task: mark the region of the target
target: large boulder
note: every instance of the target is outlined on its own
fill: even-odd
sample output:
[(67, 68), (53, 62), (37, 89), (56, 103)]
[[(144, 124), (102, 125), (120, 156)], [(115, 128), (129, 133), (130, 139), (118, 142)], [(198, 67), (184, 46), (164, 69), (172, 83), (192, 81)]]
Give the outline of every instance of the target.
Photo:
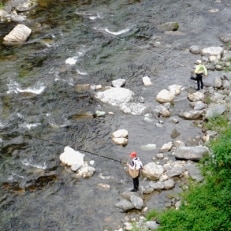
[(156, 99), (159, 103), (163, 103), (172, 102), (174, 100), (175, 96), (175, 91), (174, 93), (171, 91), (164, 89), (162, 90), (157, 94)]
[(153, 162), (151, 162), (147, 164), (143, 167), (143, 171), (142, 172), (144, 177), (145, 177), (152, 180), (158, 180), (163, 173), (164, 172), (164, 168), (160, 165), (157, 164)]
[(105, 103), (107, 103), (114, 106), (119, 106), (124, 103), (127, 103), (132, 100), (134, 94), (131, 90), (124, 88), (117, 87), (115, 88), (110, 88), (104, 91), (100, 91), (96, 93), (95, 97), (101, 101)]
[(122, 199), (124, 200), (121, 200), (115, 204), (115, 208), (116, 207), (120, 209), (124, 212), (125, 212), (134, 208), (135, 207), (133, 203), (130, 201), (126, 199)]
[(75, 151), (75, 150), (68, 146), (67, 145), (64, 149), (64, 151), (60, 156), (60, 161), (66, 165), (71, 167), (73, 170), (77, 170), (78, 169), (84, 165), (84, 156), (86, 156), (78, 151)]
[(224, 51), (224, 48), (222, 47), (206, 47), (208, 48), (203, 48), (201, 51), (201, 55), (205, 56), (207, 55), (212, 56), (216, 56), (221, 57)]
[(179, 147), (175, 152), (175, 156), (177, 159), (190, 160), (194, 161), (198, 161), (207, 155), (208, 155), (208, 148), (204, 146), (197, 146), (193, 147)]
[(215, 117), (218, 116), (222, 115), (226, 110), (226, 105), (224, 104), (220, 105), (222, 104), (214, 104), (216, 105), (211, 105), (206, 111), (205, 118), (210, 119)]

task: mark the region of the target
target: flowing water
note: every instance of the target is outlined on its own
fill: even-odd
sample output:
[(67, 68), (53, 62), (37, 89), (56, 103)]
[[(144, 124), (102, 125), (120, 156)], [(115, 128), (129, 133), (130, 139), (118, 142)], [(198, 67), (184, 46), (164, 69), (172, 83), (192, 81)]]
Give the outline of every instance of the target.
[[(110, 229), (114, 230), (120, 227), (124, 215), (114, 205), (120, 198), (121, 193), (131, 188), (131, 180), (124, 171), (123, 165), (119, 161), (126, 161), (128, 153), (133, 150), (141, 152), (143, 161), (148, 163), (155, 153), (148, 151), (141, 151), (141, 146), (150, 143), (155, 143), (159, 147), (170, 140), (169, 134), (176, 125), (166, 122), (165, 128), (157, 128), (154, 123), (147, 123), (142, 116), (125, 115), (116, 108), (98, 102), (94, 97), (94, 90), (84, 91), (77, 90), (76, 85), (80, 84), (101, 85), (111, 85), (112, 80), (120, 78), (126, 79), (126, 87), (135, 92), (135, 102), (142, 96), (151, 109), (156, 106), (155, 97), (159, 90), (173, 84), (191, 85), (188, 80), (190, 68), (196, 58), (187, 51), (191, 45), (212, 46), (221, 45), (218, 35), (230, 31), (230, 1), (216, 1), (210, 0), (205, 3), (199, 1), (161, 0), (119, 0), (115, 1), (95, 0), (70, 1), (41, 1), (39, 6), (29, 12), (26, 23), (33, 32), (27, 43), (19, 47), (9, 47), (0, 45), (0, 99), (0, 143), (1, 147), (0, 164), (0, 197), (1, 213), (0, 222), (1, 230), (55, 230), (78, 230), (85, 231)], [(89, 179), (77, 179), (74, 173), (60, 164), (59, 157), (66, 145), (84, 153), (86, 161), (95, 160), (96, 174)], [(124, 147), (113, 144), (111, 140), (112, 132), (123, 127), (129, 131), (129, 144)], [(195, 128), (192, 123), (181, 121), (180, 126), (182, 140), (186, 142), (192, 136), (200, 133), (199, 129)], [(159, 25), (173, 20), (180, 24), (179, 33), (171, 34), (160, 30)], [(164, 208), (165, 194), (158, 194), (148, 207)], [(1, 24), (0, 25), (0, 38), (14, 28), (15, 23)], [(147, 75), (155, 82), (151, 88), (145, 88), (140, 78)], [(115, 113), (100, 117), (95, 116), (97, 110)], [(110, 184), (110, 189), (106, 190), (98, 186), (99, 183)], [(175, 105), (175, 110), (182, 110), (185, 101)]]

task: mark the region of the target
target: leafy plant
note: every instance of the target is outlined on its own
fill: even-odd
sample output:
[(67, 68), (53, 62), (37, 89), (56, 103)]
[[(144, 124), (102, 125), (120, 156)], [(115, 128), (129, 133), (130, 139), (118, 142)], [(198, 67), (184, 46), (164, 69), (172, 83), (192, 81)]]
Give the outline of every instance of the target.
[(209, 130), (218, 131), (218, 132), (224, 130), (226, 128), (227, 128), (229, 120), (228, 119), (226, 115), (219, 115), (208, 119), (208, 121), (204, 123), (204, 127)]
[(152, 218), (156, 218), (158, 215), (159, 214), (158, 211), (154, 210), (150, 210), (146, 215), (146, 218), (148, 221), (154, 219)]

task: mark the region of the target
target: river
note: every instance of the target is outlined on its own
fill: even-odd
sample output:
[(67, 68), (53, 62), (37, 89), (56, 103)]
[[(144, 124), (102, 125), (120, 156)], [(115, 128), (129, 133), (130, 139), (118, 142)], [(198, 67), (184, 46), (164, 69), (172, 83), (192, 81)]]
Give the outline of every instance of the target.
[[(113, 1), (97, 0), (87, 0), (73, 1), (40, 1), (40, 5), (31, 10), (25, 23), (34, 31), (26, 43), (19, 47), (10, 47), (0, 44), (0, 113), (0, 142), (1, 146), (0, 163), (0, 214), (0, 224), (1, 230), (9, 231), (44, 230), (48, 231), (67, 230), (95, 231), (120, 229), (125, 215), (113, 206), (120, 198), (120, 194), (132, 187), (131, 179), (125, 172), (121, 162), (127, 161), (129, 152), (135, 150), (140, 154), (144, 163), (150, 162), (157, 151), (142, 150), (141, 146), (153, 142), (159, 147), (170, 140), (170, 134), (175, 125), (166, 120), (164, 128), (155, 126), (158, 118), (151, 123), (144, 120), (143, 116), (133, 116), (122, 113), (119, 109), (102, 103), (95, 99), (94, 90), (86, 91), (76, 91), (76, 85), (88, 84), (92, 86), (103, 85), (111, 85), (112, 80), (122, 78), (126, 80), (126, 87), (135, 92), (135, 102), (143, 96), (146, 104), (153, 108), (158, 104), (155, 100), (155, 96), (160, 90), (172, 84), (181, 84), (188, 88), (192, 83), (189, 79), (191, 69), (197, 56), (190, 54), (189, 49), (190, 45), (209, 46), (221, 46), (219, 35), (230, 32), (230, 16), (231, 6), (228, 0), (209, 0), (205, 1), (195, 0), (121, 0)], [(87, 161), (93, 160), (96, 173), (90, 179), (78, 179), (70, 169), (60, 164), (59, 157), (66, 145), (84, 153)], [(193, 136), (202, 132), (191, 123), (183, 120), (177, 129), (182, 133), (178, 138), (186, 142)], [(129, 141), (127, 146), (116, 146), (111, 139), (112, 132), (123, 127), (129, 131)], [(162, 208), (166, 199), (164, 193), (154, 194), (155, 200), (146, 201), (149, 207)], [(174, 21), (180, 24), (177, 32), (167, 32), (160, 29), (161, 24)], [(17, 24), (13, 23), (0, 23), (0, 40)], [(144, 87), (141, 80), (143, 76), (149, 76), (154, 83), (150, 88)], [(100, 117), (95, 116), (97, 110), (113, 113)], [(109, 191), (99, 187), (99, 183), (111, 185)], [(178, 103), (176, 111), (188, 106)]]

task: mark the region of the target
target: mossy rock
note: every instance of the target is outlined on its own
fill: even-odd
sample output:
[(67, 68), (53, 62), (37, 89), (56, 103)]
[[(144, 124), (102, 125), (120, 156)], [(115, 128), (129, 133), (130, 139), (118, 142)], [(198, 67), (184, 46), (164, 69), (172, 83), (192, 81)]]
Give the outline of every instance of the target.
[(165, 23), (161, 25), (160, 25), (159, 29), (165, 31), (177, 31), (179, 28), (179, 24), (176, 22), (167, 22)]

